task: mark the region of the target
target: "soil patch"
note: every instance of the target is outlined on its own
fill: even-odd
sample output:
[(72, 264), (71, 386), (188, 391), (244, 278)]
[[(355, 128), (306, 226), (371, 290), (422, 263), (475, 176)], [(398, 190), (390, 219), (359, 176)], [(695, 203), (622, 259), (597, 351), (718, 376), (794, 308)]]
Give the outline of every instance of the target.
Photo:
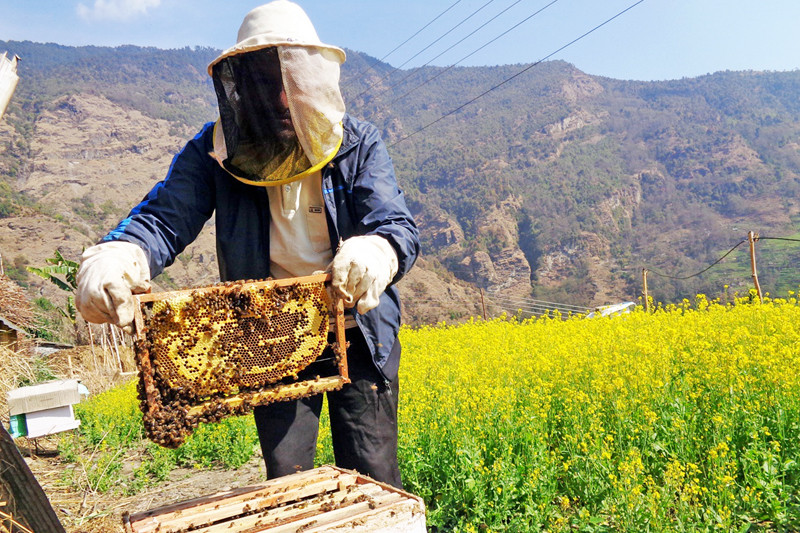
[(263, 460), (259, 452), (251, 461), (237, 469), (197, 469), (179, 468), (172, 471), (169, 480), (132, 496), (121, 496), (117, 494), (83, 490), (66, 484), (63, 480), (69, 477), (68, 470), (77, 467), (74, 463), (64, 463), (55, 452), (57, 438), (47, 439), (38, 439), (38, 447), (27, 448), (30, 443), (20, 443), (20, 449), (27, 454), (26, 461), (50, 500), (53, 507), (66, 530), (71, 533), (124, 533), (122, 517), (125, 512), (135, 513), (203, 496), (211, 495), (235, 488), (258, 485), (267, 480)]

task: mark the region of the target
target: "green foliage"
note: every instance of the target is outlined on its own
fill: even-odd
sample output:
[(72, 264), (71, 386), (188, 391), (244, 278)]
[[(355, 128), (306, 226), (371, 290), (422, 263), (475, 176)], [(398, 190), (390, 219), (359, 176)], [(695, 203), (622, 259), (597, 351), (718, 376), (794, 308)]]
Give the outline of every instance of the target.
[(29, 371), (27, 374), (18, 376), (16, 387), (20, 387), (32, 385), (58, 379), (56, 375), (50, 367), (46, 358), (42, 356), (34, 356), (29, 362)]
[(143, 430), (139, 408), (139, 403), (136, 397), (136, 381), (130, 381), (125, 386), (109, 390), (75, 406), (76, 417), (82, 421), (79, 432), (83, 441), (89, 446), (94, 447), (102, 445), (111, 448), (117, 448), (128, 449), (137, 445), (143, 437)]
[(50, 300), (42, 296), (33, 300), (34, 305), (37, 310), (36, 324), (34, 334), (36, 338), (52, 341), (58, 341), (59, 339), (57, 332), (60, 328), (60, 322), (59, 317), (63, 315), (63, 310), (55, 306)]
[(72, 199), (74, 213), (85, 220), (91, 221), (97, 217), (97, 210), (92, 200), (88, 196)]
[(180, 448), (173, 450), (173, 463), (184, 465), (195, 465), (204, 467), (221, 466), (228, 468), (237, 468), (244, 464), (253, 456), (258, 439), (254, 424), (251, 416), (244, 416), (225, 419), (217, 423), (201, 425), (186, 441)]
[[(54, 250), (54, 257), (45, 259), (49, 266), (39, 268), (35, 267), (26, 267), (29, 272), (33, 273), (42, 278), (49, 281), (55, 285), (60, 289), (69, 292), (74, 292), (77, 288), (77, 282), (76, 278), (79, 267), (79, 263), (71, 260), (65, 259), (59, 250)], [(56, 276), (58, 275), (63, 276), (63, 279)]]
[[(232, 417), (213, 424), (201, 424), (178, 449), (166, 449), (145, 441), (141, 414), (136, 396), (136, 380), (103, 393), (75, 406), (76, 417), (82, 421), (77, 436), (71, 439), (63, 439), (60, 448), (64, 450), (65, 456), (78, 464), (84, 477), (71, 479), (67, 482), (77, 485), (86, 484), (94, 490), (105, 491), (118, 489), (122, 492), (132, 494), (148, 486), (165, 480), (171, 470), (178, 467), (210, 468), (215, 467), (238, 468), (253, 457), (258, 441), (252, 416)], [(138, 458), (138, 464), (129, 476), (116, 466), (134, 457)]]
[[(48, 265), (40, 268), (27, 266), (26, 270), (44, 279), (49, 281), (62, 290), (72, 293), (77, 289), (77, 280), (76, 278), (79, 267), (79, 263), (64, 258), (59, 250), (55, 250), (53, 257), (45, 260)], [(72, 294), (68, 294), (64, 308), (58, 308), (59, 312), (72, 323), (75, 324), (77, 316), (77, 311)], [(57, 276), (63, 276), (63, 278)]]
[(198, 122), (212, 119), (215, 115), (215, 94), (206, 70), (207, 64), (219, 54), (218, 50), (203, 47), (166, 50), (128, 46), (112, 48), (88, 46), (76, 47), (13, 41), (0, 42), (0, 47), (23, 58), (18, 68), (20, 78), (14, 99), (23, 102), (49, 102), (60, 96), (82, 92), (101, 94), (115, 103), (139, 110), (146, 115), (197, 128)]
[(5, 275), (19, 284), (24, 286), (24, 284), (28, 277), (27, 265), (29, 264), (29, 260), (23, 256), (16, 256), (11, 265), (5, 266), (4, 271)]
[[(19, 196), (7, 183), (0, 181), (0, 219), (16, 215), (21, 211), (21, 208), (18, 201), (15, 201)], [(12, 178), (16, 175), (16, 167), (10, 167), (8, 175)]]
[(175, 280), (170, 276), (169, 272), (165, 270), (160, 273), (153, 281), (165, 290), (178, 290), (181, 288)]

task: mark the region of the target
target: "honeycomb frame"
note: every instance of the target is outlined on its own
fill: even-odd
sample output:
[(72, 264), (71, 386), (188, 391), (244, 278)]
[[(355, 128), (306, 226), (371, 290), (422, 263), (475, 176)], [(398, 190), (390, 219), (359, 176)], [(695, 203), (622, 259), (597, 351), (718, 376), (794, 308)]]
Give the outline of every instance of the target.
[[(216, 421), (231, 415), (244, 414), (259, 405), (302, 398), (310, 395), (339, 389), (350, 381), (347, 366), (343, 299), (331, 298), (326, 288), (331, 274), (272, 280), (229, 282), (208, 287), (135, 295), (134, 323), (136, 330), (134, 348), (139, 375), (138, 392), (147, 437), (164, 447), (178, 447), (201, 422)], [(308, 375), (309, 366), (318, 361), (327, 347), (332, 348), (334, 361), (331, 367), (333, 375)], [(336, 340), (328, 345), (328, 334), (332, 329)]]

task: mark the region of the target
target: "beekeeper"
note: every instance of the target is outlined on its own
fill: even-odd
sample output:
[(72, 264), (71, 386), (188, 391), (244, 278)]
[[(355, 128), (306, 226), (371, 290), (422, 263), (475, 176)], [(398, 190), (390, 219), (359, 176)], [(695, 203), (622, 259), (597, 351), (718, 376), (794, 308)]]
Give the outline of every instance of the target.
[[(333, 287), (344, 299), (358, 326), (347, 331), (349, 372), (353, 383), (328, 394), (333, 445), (337, 464), (399, 487), (401, 483), (397, 460), (397, 422), (400, 304), (395, 284), (412, 266), (419, 251), (418, 231), (397, 184), (391, 160), (376, 127), (347, 115), (339, 87), (340, 64), (346, 59), (343, 49), (321, 43), (309, 18), (297, 4), (280, 0), (256, 8), (247, 14), (239, 30), (237, 44), (220, 55), (208, 67), (218, 97), (219, 120), (207, 124), (174, 158), (167, 174), (112, 232), (82, 254), (75, 304), (86, 321), (130, 326), (133, 319), (133, 294), (148, 290), (151, 281), (198, 235), (207, 220), (216, 213), (216, 236), (220, 278), (230, 280), (296, 277), (330, 269)], [(313, 467), (323, 395), (315, 395), (304, 399), (256, 407), (254, 415), (270, 479)]]

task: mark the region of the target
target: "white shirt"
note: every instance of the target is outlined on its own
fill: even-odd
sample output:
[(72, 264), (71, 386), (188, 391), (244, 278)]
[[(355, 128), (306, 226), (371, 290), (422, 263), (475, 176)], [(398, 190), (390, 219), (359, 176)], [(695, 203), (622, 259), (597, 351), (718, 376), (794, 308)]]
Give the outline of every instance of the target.
[(271, 220), (270, 229), (270, 268), (272, 277), (278, 279), (309, 275), (316, 271), (324, 270), (333, 258), (322, 192), (321, 172), (317, 171), (305, 178), (283, 185), (267, 187)]

